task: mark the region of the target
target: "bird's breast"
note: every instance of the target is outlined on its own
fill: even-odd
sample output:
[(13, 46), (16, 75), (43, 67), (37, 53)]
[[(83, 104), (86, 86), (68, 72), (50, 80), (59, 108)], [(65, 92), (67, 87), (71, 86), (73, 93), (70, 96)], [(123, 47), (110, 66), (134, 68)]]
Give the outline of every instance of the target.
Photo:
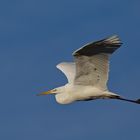
[(68, 104), (74, 101), (75, 101), (73, 97), (66, 93), (60, 93), (55, 95), (56, 101), (60, 104)]

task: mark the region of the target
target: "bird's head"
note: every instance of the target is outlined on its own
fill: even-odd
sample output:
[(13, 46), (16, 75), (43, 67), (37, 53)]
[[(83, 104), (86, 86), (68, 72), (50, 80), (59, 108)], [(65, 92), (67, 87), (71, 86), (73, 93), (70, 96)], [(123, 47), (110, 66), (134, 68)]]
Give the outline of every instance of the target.
[(50, 90), (37, 94), (37, 96), (46, 95), (50, 94), (54, 94), (63, 92), (63, 87), (57, 87), (59, 88), (55, 88), (51, 90)]

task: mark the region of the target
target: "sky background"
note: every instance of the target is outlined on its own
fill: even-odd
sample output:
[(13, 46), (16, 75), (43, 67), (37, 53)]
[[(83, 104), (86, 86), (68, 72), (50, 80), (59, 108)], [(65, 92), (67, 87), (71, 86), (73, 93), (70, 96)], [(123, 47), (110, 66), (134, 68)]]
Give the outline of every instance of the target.
[(110, 79), (108, 85), (111, 90), (124, 96), (135, 99), (140, 97), (140, 49), (139, 40), (140, 42), (140, 0), (134, 0), (70, 0), (72, 1), (64, 0), (1, 0), (0, 3), (0, 140), (7, 140), (80, 140), (107, 139), (120, 140), (137, 140), (140, 136), (140, 105), (120, 101), (100, 100), (85, 102), (80, 102), (67, 105), (60, 105), (56, 103), (54, 96), (50, 95), (40, 97), (34, 96), (43, 91), (63, 85), (67, 82), (65, 77), (55, 66), (62, 61), (72, 61), (73, 57), (71, 56), (72, 52), (86, 43), (106, 37), (115, 34), (119, 35), (123, 43), (122, 47), (113, 54), (111, 61)]

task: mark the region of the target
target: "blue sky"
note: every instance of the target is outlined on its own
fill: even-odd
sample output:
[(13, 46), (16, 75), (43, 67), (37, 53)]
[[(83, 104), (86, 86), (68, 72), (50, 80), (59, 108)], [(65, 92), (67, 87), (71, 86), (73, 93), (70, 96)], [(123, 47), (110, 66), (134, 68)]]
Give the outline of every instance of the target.
[(124, 96), (131, 98), (136, 98), (140, 97), (140, 88), (139, 90), (140, 77), (139, 73), (140, 69), (140, 57), (139, 53), (140, 49), (139, 43), (140, 37), (140, 14), (140, 7), (139, 9), (140, 1), (136, 0), (131, 1), (125, 0), (105, 0), (107, 1), (99, 0), (72, 0), (70, 1), (64, 0), (6, 0), (4, 1), (0, 1), (0, 94), (0, 139), (5, 140), (47, 140), (59, 140), (78, 140), (93, 139), (134, 140), (139, 138), (140, 114), (140, 106), (135, 104), (120, 101), (100, 100), (89, 102), (80, 102), (67, 105), (60, 105), (55, 102), (54, 96), (47, 96), (37, 97), (36, 94), (41, 92), (64, 84), (67, 82), (65, 77), (55, 66), (62, 61), (72, 61), (73, 59), (71, 55), (72, 52), (86, 43), (106, 37), (117, 33), (121, 38), (123, 45), (112, 57), (111, 64), (110, 79), (108, 85), (111, 90)]

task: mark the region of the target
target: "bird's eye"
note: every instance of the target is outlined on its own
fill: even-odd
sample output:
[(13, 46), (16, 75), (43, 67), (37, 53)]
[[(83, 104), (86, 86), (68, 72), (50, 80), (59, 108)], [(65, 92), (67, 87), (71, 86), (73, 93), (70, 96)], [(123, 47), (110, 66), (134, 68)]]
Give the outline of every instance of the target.
[(55, 92), (58, 90), (56, 89), (52, 90)]

